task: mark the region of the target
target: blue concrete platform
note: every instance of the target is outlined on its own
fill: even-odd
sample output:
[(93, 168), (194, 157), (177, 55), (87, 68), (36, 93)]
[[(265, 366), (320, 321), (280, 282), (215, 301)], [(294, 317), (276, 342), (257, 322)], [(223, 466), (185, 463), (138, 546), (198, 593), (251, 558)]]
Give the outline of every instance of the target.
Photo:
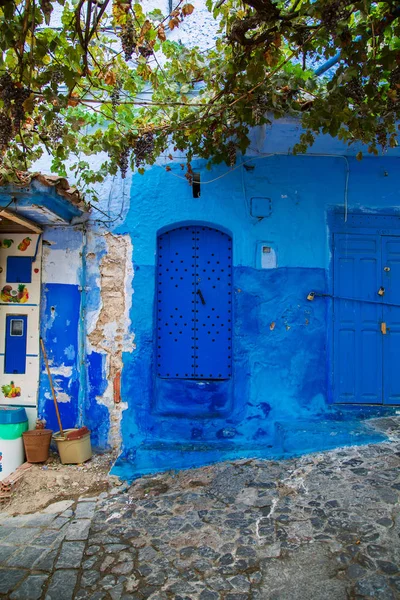
[(189, 469), (227, 460), (234, 460), (250, 458), (265, 459), (283, 459), (310, 453), (323, 451), (345, 446), (363, 445), (387, 441), (387, 437), (369, 424), (368, 418), (394, 414), (393, 409), (368, 411), (358, 414), (359, 419), (350, 418), (347, 409), (326, 415), (321, 419), (304, 419), (293, 422), (275, 422), (274, 437), (269, 444), (241, 444), (236, 441), (231, 443), (211, 442), (176, 443), (157, 441), (143, 443), (127, 456), (120, 455), (110, 473), (130, 482), (143, 475), (171, 470)]

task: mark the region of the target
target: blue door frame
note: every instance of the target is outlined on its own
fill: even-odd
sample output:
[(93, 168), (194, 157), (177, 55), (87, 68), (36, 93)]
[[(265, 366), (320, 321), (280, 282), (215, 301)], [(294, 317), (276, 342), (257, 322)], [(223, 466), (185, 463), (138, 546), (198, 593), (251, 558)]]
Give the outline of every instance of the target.
[[(352, 213), (345, 223), (342, 212), (329, 215), (329, 223), (331, 231), (331, 269), (329, 306), (332, 317), (328, 334), (330, 338), (328, 361), (330, 365), (330, 401), (335, 403), (393, 405), (400, 405), (400, 381), (399, 370), (395, 364), (400, 352), (400, 217), (393, 215)], [(385, 290), (382, 296), (377, 293), (381, 287)]]

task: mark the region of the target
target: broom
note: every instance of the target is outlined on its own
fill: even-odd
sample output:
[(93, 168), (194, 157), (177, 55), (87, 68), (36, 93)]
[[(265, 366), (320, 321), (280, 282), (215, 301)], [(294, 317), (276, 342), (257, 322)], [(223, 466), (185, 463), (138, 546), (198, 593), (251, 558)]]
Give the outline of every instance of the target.
[(57, 418), (61, 436), (68, 440), (73, 440), (82, 438), (86, 434), (90, 433), (88, 427), (84, 426), (78, 429), (67, 433), (65, 437), (62, 425), (57, 399), (54, 388), (53, 383), (46, 352), (43, 340), (44, 339), (40, 338), (40, 342), (48, 376), (56, 413)]

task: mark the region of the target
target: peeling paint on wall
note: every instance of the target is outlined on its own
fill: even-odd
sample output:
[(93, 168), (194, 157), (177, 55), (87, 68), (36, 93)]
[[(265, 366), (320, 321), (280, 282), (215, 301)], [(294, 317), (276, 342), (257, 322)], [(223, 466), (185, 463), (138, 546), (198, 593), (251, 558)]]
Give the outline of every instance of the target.
[(88, 339), (91, 347), (89, 350), (105, 355), (105, 374), (107, 385), (102, 395), (97, 397), (97, 401), (107, 407), (110, 415), (110, 425), (108, 437), (108, 444), (114, 448), (119, 448), (121, 443), (120, 423), (123, 410), (127, 407), (127, 403), (119, 401), (124, 392), (119, 390), (121, 373), (123, 366), (123, 352), (132, 352), (135, 346), (133, 341), (134, 337), (130, 330), (130, 314), (131, 305), (133, 272), (132, 255), (133, 248), (129, 235), (114, 235), (109, 233), (104, 236), (107, 248), (107, 252), (103, 256), (100, 263), (100, 276), (99, 280), (100, 290), (101, 307), (94, 321), (89, 324)]

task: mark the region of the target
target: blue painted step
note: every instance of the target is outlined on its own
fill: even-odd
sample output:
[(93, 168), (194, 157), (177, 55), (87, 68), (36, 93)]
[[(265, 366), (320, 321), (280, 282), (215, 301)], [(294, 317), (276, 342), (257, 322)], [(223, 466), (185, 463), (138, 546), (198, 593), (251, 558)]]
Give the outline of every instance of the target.
[(328, 419), (324, 420), (297, 420), (293, 423), (281, 422), (277, 422), (275, 426), (275, 445), (280, 448), (285, 456), (293, 456), (305, 453), (322, 451), (344, 446), (360, 445), (380, 442), (385, 440), (386, 436), (378, 432), (368, 425), (368, 421), (362, 421), (353, 419), (349, 420), (339, 420)]
[(329, 418), (322, 420), (298, 420), (292, 423), (282, 422), (276, 422), (274, 439), (272, 445), (240, 444), (231, 442), (189, 443), (184, 444), (158, 441), (143, 443), (137, 448), (134, 456), (126, 457), (120, 456), (113, 467), (111, 473), (125, 480), (131, 481), (145, 474), (161, 472), (173, 469), (186, 469), (203, 466), (223, 461), (250, 458), (277, 459), (288, 458), (306, 453), (323, 451), (343, 446), (377, 443), (388, 439), (383, 435), (367, 425), (368, 421), (352, 420), (335, 420)]

